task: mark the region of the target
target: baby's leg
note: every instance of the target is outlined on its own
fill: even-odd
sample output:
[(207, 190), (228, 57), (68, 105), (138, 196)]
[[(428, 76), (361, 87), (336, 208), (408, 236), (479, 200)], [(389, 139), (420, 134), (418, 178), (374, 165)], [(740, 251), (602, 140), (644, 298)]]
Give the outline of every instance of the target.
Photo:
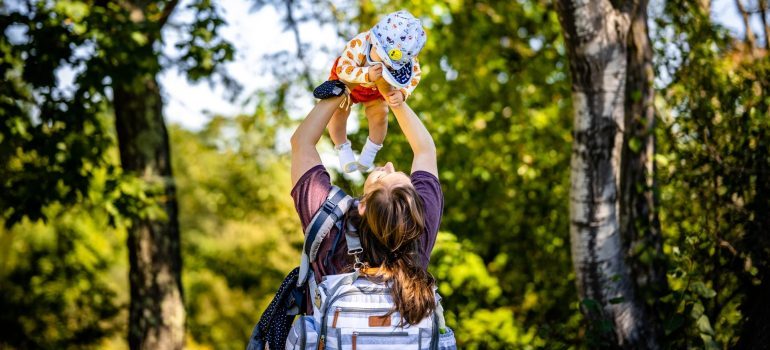
[(347, 120), (350, 113), (350, 109), (337, 109), (334, 113), (328, 124), (328, 128), (330, 136), (335, 146), (339, 146), (347, 141), (347, 134), (346, 130)]
[(355, 155), (352, 149), (351, 143), (347, 139), (346, 126), (348, 117), (350, 113), (350, 109), (337, 109), (334, 113), (328, 125), (329, 133), (332, 140), (337, 151), (340, 162), (340, 166), (343, 171), (349, 173), (355, 171), (357, 168), (357, 164), (355, 159)]
[(365, 145), (361, 152), (358, 160), (359, 166), (359, 170), (364, 171), (370, 171), (374, 166), (374, 160), (378, 151), (382, 148), (382, 144), (387, 133), (388, 119), (388, 108), (385, 102), (381, 100), (376, 100), (364, 103), (365, 111), (369, 126), (369, 136)]
[(369, 127), (369, 139), (375, 143), (381, 145), (383, 142), (387, 132), (388, 122), (388, 114), (389, 110), (385, 101), (381, 100), (375, 100), (364, 103), (365, 113)]

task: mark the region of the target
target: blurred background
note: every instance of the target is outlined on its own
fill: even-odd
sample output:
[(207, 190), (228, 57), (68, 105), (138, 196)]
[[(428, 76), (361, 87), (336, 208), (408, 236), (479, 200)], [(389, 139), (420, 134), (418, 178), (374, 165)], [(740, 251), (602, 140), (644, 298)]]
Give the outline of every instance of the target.
[[(593, 303), (579, 297), (570, 249), (569, 191), (573, 116), (569, 59), (555, 3), (549, 0), (479, 1), (172, 0), (168, 1), (3, 0), (0, 16), (0, 73), (0, 184), (0, 349), (135, 349), (148, 323), (161, 322), (136, 310), (158, 303), (154, 295), (180, 303), (169, 316), (184, 326), (183, 340), (188, 349), (243, 349), (250, 331), (285, 276), (299, 261), (302, 233), (290, 196), (288, 138), (313, 104), (311, 89), (326, 79), (333, 62), (351, 36), (368, 29), (385, 13), (405, 8), (421, 19), (429, 37), (420, 57), (424, 78), (408, 102), (433, 134), (439, 154), (440, 177), (446, 198), (441, 232), (430, 263), (460, 349), (566, 349), (615, 348), (612, 322), (587, 321), (581, 311), (590, 313)], [(662, 242), (658, 249), (638, 245), (624, 252), (629, 257), (664, 266), (666, 286), (638, 293), (653, 310), (663, 348), (741, 349), (769, 307), (760, 303), (770, 260), (768, 237), (769, 106), (768, 9), (766, 0), (656, 0), (646, 5), (654, 79), (654, 179), (655, 212)], [(393, 161), (397, 169), (409, 169), (412, 155), (393, 118), (379, 161)], [(362, 176), (340, 174), (328, 137), (319, 146), (337, 185), (360, 195)], [(360, 108), (355, 106), (348, 126), (355, 149), (365, 142), (367, 124)], [(170, 272), (171, 292), (162, 285), (133, 290), (129, 281), (144, 281), (142, 273)], [(142, 261), (160, 262), (158, 270)]]

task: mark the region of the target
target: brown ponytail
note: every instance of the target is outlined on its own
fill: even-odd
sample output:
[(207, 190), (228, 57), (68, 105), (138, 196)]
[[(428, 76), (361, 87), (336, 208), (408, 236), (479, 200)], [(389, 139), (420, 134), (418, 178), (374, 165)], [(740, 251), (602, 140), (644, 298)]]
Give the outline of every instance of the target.
[(388, 188), (384, 187), (375, 188), (364, 197), (365, 209), (361, 219), (360, 232), (365, 261), (373, 266), (384, 267), (383, 278), (392, 282), (392, 290), (396, 310), (402, 315), (402, 320), (409, 324), (416, 324), (433, 312), (436, 306), (433, 290), (435, 280), (420, 263), (419, 246), (419, 237), (425, 233), (424, 210), (423, 202), (412, 186), (400, 185)]

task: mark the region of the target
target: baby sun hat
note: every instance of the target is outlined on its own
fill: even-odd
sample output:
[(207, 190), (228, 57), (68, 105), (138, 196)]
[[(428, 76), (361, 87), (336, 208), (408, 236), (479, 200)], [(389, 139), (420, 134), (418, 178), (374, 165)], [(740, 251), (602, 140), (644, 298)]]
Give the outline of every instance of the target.
[(426, 43), (426, 35), (420, 20), (407, 11), (401, 10), (387, 15), (370, 30), (371, 35), (370, 39), (377, 53), (384, 61), (383, 77), (387, 82), (396, 87), (407, 87), (412, 77), (414, 60)]

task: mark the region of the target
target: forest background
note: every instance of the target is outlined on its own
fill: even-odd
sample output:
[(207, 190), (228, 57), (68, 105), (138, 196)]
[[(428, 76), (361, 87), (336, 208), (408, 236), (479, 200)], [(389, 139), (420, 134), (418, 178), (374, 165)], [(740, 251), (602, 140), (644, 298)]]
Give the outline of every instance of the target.
[[(575, 252), (578, 236), (571, 236), (570, 199), (576, 120), (575, 50), (563, 33), (572, 33), (569, 1), (298, 1), (5, 1), (0, 14), (0, 72), (5, 80), (0, 90), (0, 221), (0, 349), (120, 349), (184, 344), (191, 349), (240, 349), (285, 274), (297, 264), (302, 235), (290, 196), (288, 137), (313, 103), (310, 90), (327, 77), (329, 67), (348, 38), (376, 23), (381, 15), (404, 7), (423, 20), (429, 39), (420, 57), (424, 79), (408, 102), (434, 135), (446, 202), (441, 230), (429, 269), (439, 281), (449, 323), (462, 349), (573, 349), (630, 347), (612, 313), (615, 306), (631, 302), (627, 297), (595, 298), (586, 289)], [(644, 108), (653, 111), (643, 135), (626, 134), (622, 148), (632, 154), (648, 154), (646, 180), (628, 188), (649, 195), (652, 231), (641, 228), (642, 238), (616, 232), (626, 243), (618, 250), (635, 278), (640, 265), (664, 271), (662, 285), (636, 278), (633, 296), (651, 315), (635, 322), (655, 336), (654, 348), (750, 348), (767, 340), (770, 309), (761, 299), (770, 288), (769, 198), (770, 143), (768, 9), (766, 0), (669, 0), (652, 2), (591, 0), (584, 3), (619, 10), (632, 3), (650, 38), (648, 75), (653, 92)], [(412, 157), (393, 118), (380, 161), (393, 161), (397, 169), (408, 169)], [(329, 141), (320, 144), (335, 182), (360, 195), (361, 176), (343, 176), (336, 170)], [(360, 146), (366, 138), (366, 123), (357, 107), (350, 127), (352, 143)], [(166, 271), (171, 278), (144, 289), (131, 284)], [(156, 320), (142, 313), (166, 301), (176, 306)], [(627, 102), (643, 101), (649, 94), (631, 89), (620, 93)], [(169, 325), (168, 338), (147, 339), (156, 324)], [(600, 280), (599, 290), (630, 276), (613, 275)], [(141, 244), (160, 248), (145, 261)], [(630, 164), (617, 163), (620, 175)]]

